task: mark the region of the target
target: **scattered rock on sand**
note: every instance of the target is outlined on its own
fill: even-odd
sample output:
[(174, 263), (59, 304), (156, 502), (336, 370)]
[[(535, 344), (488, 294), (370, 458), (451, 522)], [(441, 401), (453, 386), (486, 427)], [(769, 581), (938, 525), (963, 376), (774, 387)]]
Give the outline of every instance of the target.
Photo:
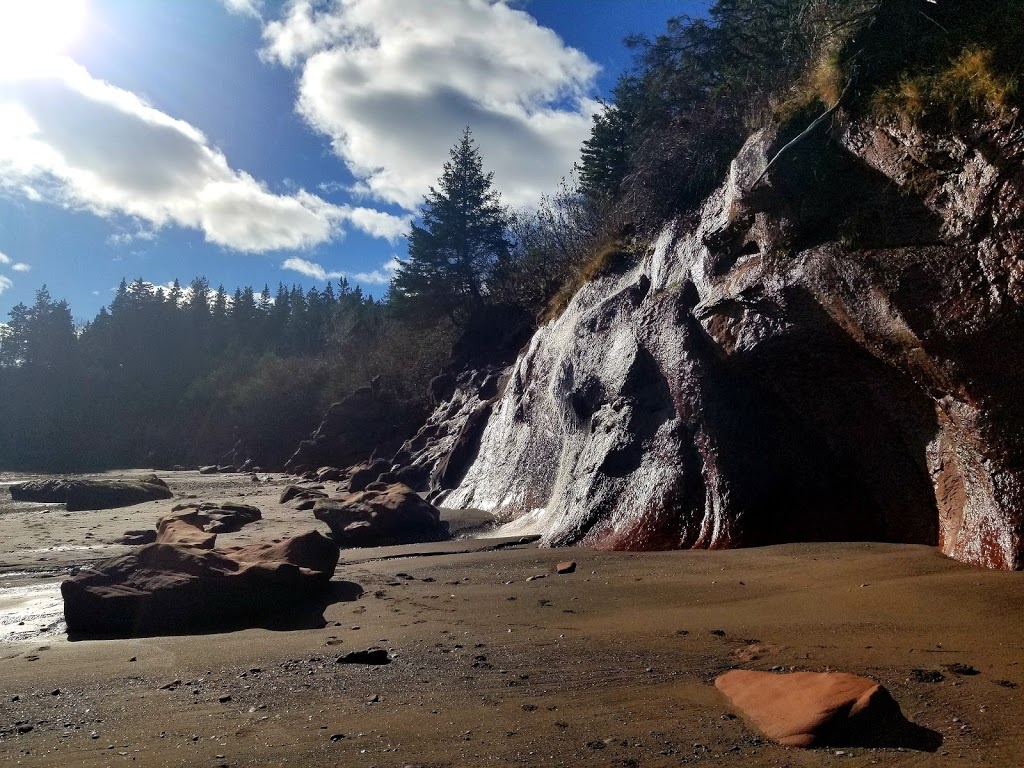
[(449, 535), (448, 524), (442, 521), (438, 510), (405, 485), (395, 484), (385, 489), (346, 494), (338, 498), (319, 500), (314, 507), (314, 516), (329, 526), (336, 541), (343, 547), (370, 547), (445, 540)]
[(349, 488), (350, 492), (357, 492), (365, 490), (368, 485), (375, 480), (382, 474), (388, 472), (391, 466), (389, 462), (383, 459), (377, 459), (353, 467), (350, 475)]
[(263, 518), (260, 509), (254, 506), (235, 502), (192, 502), (173, 506), (171, 515), (161, 519), (157, 524), (158, 530), (164, 520), (183, 519), (190, 525), (201, 529), (208, 533), (228, 533), (237, 531), (246, 525)]
[(575, 572), (577, 565), (575, 561), (564, 561), (559, 563), (554, 567), (557, 574), (570, 574)]
[(125, 532), (117, 541), (117, 543), (135, 546), (148, 544), (156, 542), (157, 532), (155, 529), (133, 529)]
[(850, 674), (802, 672), (783, 674), (742, 670), (732, 670), (718, 677), (714, 685), (725, 694), (739, 710), (769, 738), (784, 746), (803, 747), (872, 745), (894, 745), (908, 725), (897, 703), (883, 686), (870, 679)]
[(941, 665), (946, 669), (953, 674), (963, 676), (972, 676), (980, 674), (978, 670), (972, 666), (958, 662), (953, 662), (953, 663)]
[(312, 488), (289, 485), (282, 493), (279, 499), (279, 503), (300, 510), (305, 510), (312, 509), (316, 501), (327, 497), (327, 494), (319, 488)]
[(366, 650), (353, 651), (338, 658), (336, 663), (343, 664), (384, 665), (391, 663), (391, 659), (386, 650), (379, 648), (364, 649)]
[(59, 478), (19, 483), (10, 486), (11, 498), (16, 501), (55, 503), (65, 503), (69, 511), (117, 508), (157, 500), (171, 498), (173, 495), (164, 481), (152, 474), (131, 480), (77, 479)]

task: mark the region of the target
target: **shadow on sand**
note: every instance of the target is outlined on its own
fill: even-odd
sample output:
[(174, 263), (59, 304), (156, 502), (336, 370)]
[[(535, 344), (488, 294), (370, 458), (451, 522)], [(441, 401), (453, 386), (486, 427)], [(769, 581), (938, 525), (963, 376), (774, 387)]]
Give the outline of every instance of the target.
[(294, 594), (282, 595), (266, 593), (242, 600), (178, 600), (172, 595), (154, 598), (140, 605), (134, 615), (122, 622), (106, 622), (107, 630), (102, 632), (68, 631), (68, 641), (214, 634), (258, 628), (274, 631), (288, 631), (323, 628), (328, 625), (323, 613), (333, 603), (357, 601), (363, 594), (363, 588), (357, 583), (332, 579), (319, 591), (301, 600), (296, 600)]

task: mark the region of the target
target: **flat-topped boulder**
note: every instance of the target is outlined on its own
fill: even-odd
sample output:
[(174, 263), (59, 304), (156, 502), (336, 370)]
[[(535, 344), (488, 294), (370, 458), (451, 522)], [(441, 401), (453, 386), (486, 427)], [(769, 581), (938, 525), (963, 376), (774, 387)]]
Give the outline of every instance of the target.
[(313, 509), (315, 517), (328, 525), (335, 540), (341, 547), (372, 547), (445, 540), (449, 537), (448, 524), (440, 519), (440, 511), (407, 486), (397, 483), (380, 489), (344, 494), (339, 497), (317, 501)]
[[(215, 537), (190, 524), (181, 516), (169, 519), (157, 536), (165, 540), (141, 547), (128, 555), (111, 559), (61, 583), (65, 616), (70, 634), (129, 636), (184, 633), (259, 625), (261, 621), (292, 610), (322, 594), (334, 572), (340, 554), (337, 544), (318, 532), (312, 531), (274, 543), (227, 549), (212, 549)], [(189, 541), (188, 528), (193, 538), (201, 541)]]
[(11, 498), (16, 501), (51, 503), (64, 503), (70, 511), (114, 508), (133, 505), (150, 501), (167, 499), (173, 496), (166, 483), (155, 475), (151, 474), (134, 479), (102, 479), (54, 478), (17, 483), (10, 486)]
[(888, 690), (874, 680), (852, 674), (832, 672), (827, 673), (799, 672), (784, 674), (742, 670), (732, 670), (718, 677), (714, 685), (727, 696), (738, 710), (768, 738), (782, 745), (794, 747), (855, 746), (902, 746), (914, 730), (925, 731), (908, 722)]
[(191, 502), (175, 506), (171, 509), (173, 514), (185, 514), (192, 525), (196, 525), (208, 533), (228, 533), (238, 531), (243, 527), (262, 518), (262, 513), (259, 508), (251, 505), (234, 502)]

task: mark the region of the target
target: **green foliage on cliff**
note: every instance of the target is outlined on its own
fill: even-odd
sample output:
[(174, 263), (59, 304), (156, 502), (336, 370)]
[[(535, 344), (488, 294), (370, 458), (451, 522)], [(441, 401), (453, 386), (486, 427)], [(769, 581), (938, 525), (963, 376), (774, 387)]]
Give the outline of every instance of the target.
[(1019, 106), (1024, 63), (1024, 0), (993, 0), (983, 3), (943, 0), (717, 0), (704, 18), (681, 17), (669, 20), (665, 32), (653, 39), (632, 39), (637, 55), (634, 71), (620, 79), (612, 102), (595, 118), (591, 136), (584, 144), (581, 169), (582, 189), (592, 204), (608, 208), (646, 232), (683, 212), (694, 209), (723, 178), (729, 163), (750, 130), (778, 120), (799, 122), (801, 128), (839, 100), (849, 114), (954, 120), (1002, 113)]

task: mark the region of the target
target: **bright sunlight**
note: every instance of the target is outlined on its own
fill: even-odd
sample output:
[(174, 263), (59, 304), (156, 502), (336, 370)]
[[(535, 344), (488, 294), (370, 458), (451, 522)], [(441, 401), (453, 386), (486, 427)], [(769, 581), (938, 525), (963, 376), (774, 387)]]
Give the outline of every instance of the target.
[(69, 47), (81, 34), (85, 25), (87, 13), (87, 0), (0, 0), (0, 77), (17, 77), (66, 52)]

